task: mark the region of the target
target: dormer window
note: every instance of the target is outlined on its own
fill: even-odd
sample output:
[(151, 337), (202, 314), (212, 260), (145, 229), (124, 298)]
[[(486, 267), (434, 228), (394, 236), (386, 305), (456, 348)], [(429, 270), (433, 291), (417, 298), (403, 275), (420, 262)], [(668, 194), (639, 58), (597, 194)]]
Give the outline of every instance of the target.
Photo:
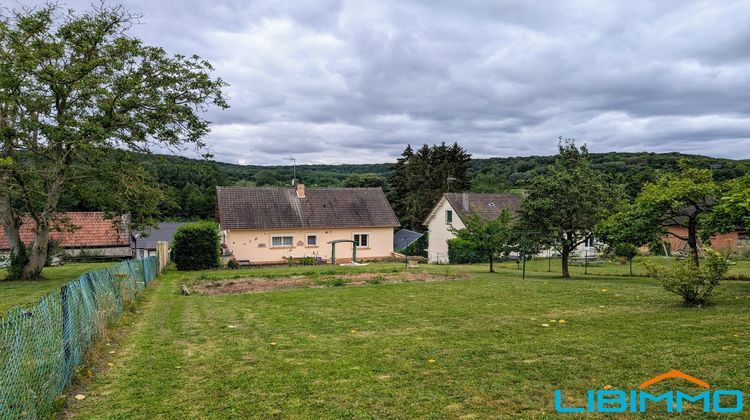
[(495, 207), (495, 203), (491, 202), (487, 204), (489, 205), (488, 206), (493, 208)]

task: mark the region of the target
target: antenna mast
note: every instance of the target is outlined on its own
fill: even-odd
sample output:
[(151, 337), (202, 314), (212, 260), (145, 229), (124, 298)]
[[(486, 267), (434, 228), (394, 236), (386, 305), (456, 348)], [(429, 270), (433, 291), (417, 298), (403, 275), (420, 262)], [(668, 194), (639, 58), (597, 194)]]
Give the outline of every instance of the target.
[(296, 159), (294, 156), (290, 156), (289, 160), (292, 161), (293, 165), (293, 176), (292, 185), (294, 186), (297, 180), (296, 177)]

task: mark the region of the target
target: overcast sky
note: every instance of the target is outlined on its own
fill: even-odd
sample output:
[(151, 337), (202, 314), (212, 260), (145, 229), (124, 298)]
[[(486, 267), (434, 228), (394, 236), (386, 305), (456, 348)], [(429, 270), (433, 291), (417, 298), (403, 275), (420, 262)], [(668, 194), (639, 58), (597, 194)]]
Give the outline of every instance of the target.
[[(415, 144), (458, 141), (476, 157), (554, 154), (558, 136), (574, 137), (594, 151), (675, 151), (733, 158), (750, 158), (750, 4), (746, 1), (691, 2), (687, 1), (441, 1), (342, 1), (151, 0), (121, 2), (128, 8), (143, 15), (142, 24), (133, 30), (134, 34), (171, 52), (204, 56), (216, 67), (216, 75), (228, 81), (231, 110), (209, 112), (214, 125), (208, 141), (218, 161), (253, 164), (285, 164), (291, 154), (301, 163), (361, 163), (393, 161), (408, 143)], [(63, 4), (77, 9), (86, 8), (92, 0), (65, 0)]]

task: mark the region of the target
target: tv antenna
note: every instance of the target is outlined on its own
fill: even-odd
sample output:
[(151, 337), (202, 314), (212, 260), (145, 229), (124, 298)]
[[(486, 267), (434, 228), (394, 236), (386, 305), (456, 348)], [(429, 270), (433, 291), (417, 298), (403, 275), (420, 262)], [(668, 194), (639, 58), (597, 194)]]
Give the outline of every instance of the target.
[(287, 159), (293, 163), (293, 175), (292, 186), (293, 184), (293, 187), (297, 180), (296, 177), (296, 159), (294, 156), (290, 156), (290, 157), (291, 158)]

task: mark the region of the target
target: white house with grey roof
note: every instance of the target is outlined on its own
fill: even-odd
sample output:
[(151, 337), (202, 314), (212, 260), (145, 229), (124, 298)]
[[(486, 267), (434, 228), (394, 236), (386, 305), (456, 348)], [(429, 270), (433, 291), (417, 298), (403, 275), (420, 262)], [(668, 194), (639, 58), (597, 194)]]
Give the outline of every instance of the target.
[(464, 193), (445, 193), (432, 210), (423, 224), (428, 228), (428, 246), (427, 250), (429, 263), (449, 263), (448, 248), (448, 241), (456, 236), (453, 231), (465, 228), (465, 220), (473, 214), (485, 220), (498, 217), (504, 208), (513, 213), (518, 210), (522, 197), (515, 194), (473, 193), (464, 192)]

